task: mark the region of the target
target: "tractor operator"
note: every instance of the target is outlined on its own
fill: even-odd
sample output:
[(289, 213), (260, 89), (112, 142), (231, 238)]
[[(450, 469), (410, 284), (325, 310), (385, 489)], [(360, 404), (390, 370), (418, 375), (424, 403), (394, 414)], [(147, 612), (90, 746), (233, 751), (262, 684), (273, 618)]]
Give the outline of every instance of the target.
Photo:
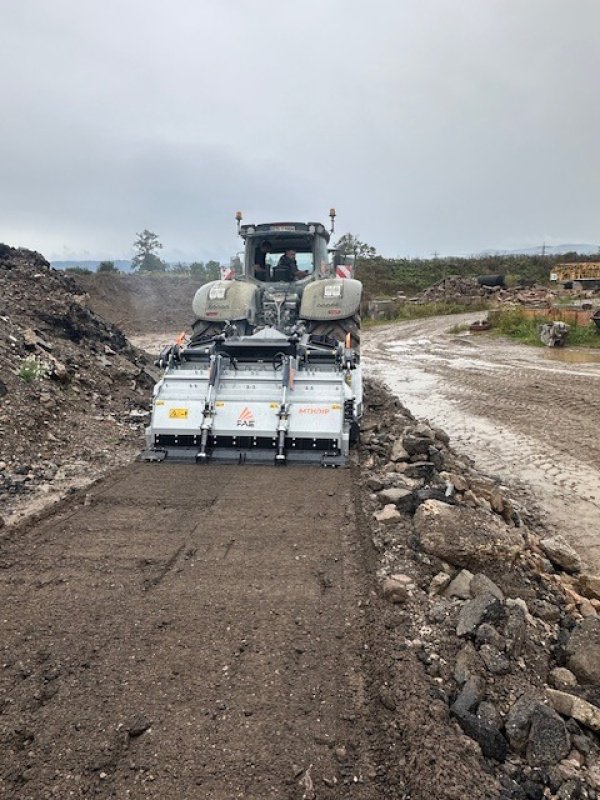
[(269, 266), (266, 262), (266, 258), (272, 249), (271, 241), (265, 240), (255, 249), (254, 266), (254, 274), (257, 279), (263, 281), (268, 281), (270, 277), (269, 272)]
[(307, 276), (308, 272), (307, 271), (299, 270), (296, 259), (296, 251), (292, 249), (287, 249), (280, 259), (277, 266), (278, 270), (285, 270), (287, 273), (287, 277), (281, 278), (287, 282), (290, 282), (298, 280)]

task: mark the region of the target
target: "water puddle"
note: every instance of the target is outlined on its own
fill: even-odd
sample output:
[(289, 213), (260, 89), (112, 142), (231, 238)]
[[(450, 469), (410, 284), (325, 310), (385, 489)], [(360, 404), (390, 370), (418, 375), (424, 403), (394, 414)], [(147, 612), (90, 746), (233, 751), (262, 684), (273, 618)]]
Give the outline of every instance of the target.
[(548, 348), (544, 351), (548, 359), (554, 361), (576, 364), (587, 363), (600, 363), (600, 352), (594, 350), (590, 351), (581, 350), (569, 348), (563, 348), (558, 347), (554, 348)]

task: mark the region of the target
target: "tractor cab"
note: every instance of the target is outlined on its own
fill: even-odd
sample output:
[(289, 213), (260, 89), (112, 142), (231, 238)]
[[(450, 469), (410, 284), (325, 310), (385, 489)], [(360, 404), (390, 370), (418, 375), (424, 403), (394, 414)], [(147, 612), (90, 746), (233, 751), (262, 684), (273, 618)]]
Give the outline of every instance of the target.
[(280, 222), (240, 226), (239, 232), (245, 244), (243, 270), (243, 276), (264, 283), (298, 283), (303, 285), (316, 277), (326, 277), (332, 274), (333, 268), (328, 250), (330, 234), (321, 223)]

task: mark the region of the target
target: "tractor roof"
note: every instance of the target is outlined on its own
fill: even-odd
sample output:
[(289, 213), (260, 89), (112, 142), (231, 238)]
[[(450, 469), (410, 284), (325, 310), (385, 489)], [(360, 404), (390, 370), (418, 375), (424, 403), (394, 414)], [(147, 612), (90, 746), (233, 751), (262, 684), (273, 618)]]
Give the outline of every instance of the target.
[(320, 223), (314, 222), (275, 222), (271, 223), (263, 223), (256, 225), (241, 225), (240, 232), (241, 237), (245, 239), (249, 237), (259, 236), (262, 238), (266, 236), (273, 237), (288, 237), (295, 234), (306, 235), (319, 235), (329, 242), (330, 235), (325, 226)]

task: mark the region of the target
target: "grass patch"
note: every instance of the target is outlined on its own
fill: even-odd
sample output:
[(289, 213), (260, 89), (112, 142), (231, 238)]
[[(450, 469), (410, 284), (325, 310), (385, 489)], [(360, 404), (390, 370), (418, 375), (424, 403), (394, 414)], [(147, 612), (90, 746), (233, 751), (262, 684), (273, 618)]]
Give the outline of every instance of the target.
[(487, 310), (488, 304), (484, 301), (471, 304), (467, 304), (440, 302), (435, 302), (420, 304), (407, 303), (397, 306), (393, 314), (383, 319), (370, 320), (370, 319), (363, 320), (362, 327), (367, 328), (392, 322), (398, 322), (437, 316), (467, 313)]
[(35, 356), (29, 356), (21, 359), (19, 368), (16, 371), (17, 376), (27, 383), (32, 383), (43, 379), (49, 375), (49, 365)]
[(470, 330), (470, 323), (458, 323), (448, 330), (448, 333), (453, 334), (460, 334), (466, 332)]
[[(539, 337), (539, 329), (542, 324), (554, 321), (545, 317), (528, 317), (521, 308), (507, 308), (490, 311), (489, 318), (495, 332), (509, 337), (530, 345), (543, 346)], [(569, 321), (569, 333), (567, 341), (568, 346), (600, 348), (600, 336), (596, 327), (593, 323), (588, 325), (579, 325)]]

